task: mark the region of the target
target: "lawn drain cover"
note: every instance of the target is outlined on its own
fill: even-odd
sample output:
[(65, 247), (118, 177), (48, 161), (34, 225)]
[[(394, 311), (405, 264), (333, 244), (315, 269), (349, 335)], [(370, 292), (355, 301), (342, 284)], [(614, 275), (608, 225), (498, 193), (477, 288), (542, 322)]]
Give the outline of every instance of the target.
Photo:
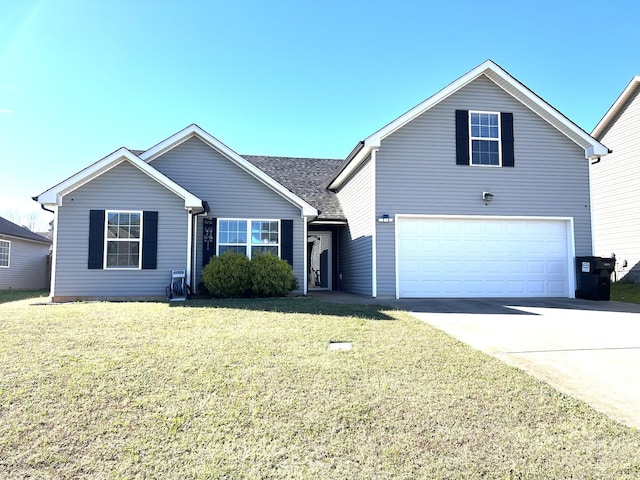
[(348, 351), (352, 349), (352, 344), (349, 342), (330, 342), (329, 345), (329, 350)]

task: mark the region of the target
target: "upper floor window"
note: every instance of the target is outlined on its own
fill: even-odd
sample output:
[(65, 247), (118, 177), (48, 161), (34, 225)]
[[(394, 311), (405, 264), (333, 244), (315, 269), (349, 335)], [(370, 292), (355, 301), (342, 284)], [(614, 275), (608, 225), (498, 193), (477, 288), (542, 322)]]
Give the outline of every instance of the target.
[(501, 166), (500, 127), (500, 113), (478, 112), (471, 111), (469, 114), (470, 138), (470, 156), (472, 165), (497, 166)]
[(106, 234), (105, 248), (106, 250), (106, 268), (130, 268), (137, 269), (141, 268), (142, 213), (139, 211), (107, 211)]
[(6, 240), (0, 240), (0, 267), (4, 267), (8, 268), (10, 265), (10, 250), (11, 242)]
[(489, 112), (473, 110), (455, 110), (455, 131), (456, 165), (504, 167), (515, 167), (514, 130), (514, 117), (512, 112)]

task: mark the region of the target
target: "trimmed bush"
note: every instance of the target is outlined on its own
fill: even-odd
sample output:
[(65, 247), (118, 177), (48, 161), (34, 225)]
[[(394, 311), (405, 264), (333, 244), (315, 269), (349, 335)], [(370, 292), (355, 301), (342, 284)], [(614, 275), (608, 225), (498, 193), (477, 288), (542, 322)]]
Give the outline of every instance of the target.
[(222, 255), (212, 257), (208, 264), (204, 267), (202, 275), (202, 281), (206, 288), (212, 296), (225, 298), (249, 296), (251, 286), (250, 277), (250, 261), (245, 255), (229, 251)]
[(286, 260), (279, 259), (277, 256), (270, 254), (264, 254), (253, 257), (250, 263), (250, 269), (251, 291), (252, 295), (258, 297), (269, 297), (284, 296), (289, 292), (297, 287), (297, 282), (294, 276), (292, 268)]

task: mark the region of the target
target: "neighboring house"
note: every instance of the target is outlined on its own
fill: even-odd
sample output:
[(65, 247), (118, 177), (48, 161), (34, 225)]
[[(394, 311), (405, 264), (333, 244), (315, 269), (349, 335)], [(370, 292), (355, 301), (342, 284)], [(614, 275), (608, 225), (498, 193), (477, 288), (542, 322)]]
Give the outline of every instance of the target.
[(594, 251), (596, 255), (608, 257), (616, 255), (616, 278), (640, 283), (640, 76), (635, 76), (592, 132), (592, 136), (607, 145), (613, 152), (600, 162), (593, 162), (591, 168), (594, 235)]
[(55, 213), (52, 295), (55, 299), (151, 297), (162, 296), (172, 269), (187, 269), (188, 283), (196, 290), (203, 266), (211, 256), (230, 250), (252, 255), (270, 251), (291, 263), (304, 294), (313, 289), (341, 290), (377, 297), (575, 296), (574, 256), (592, 253), (589, 188), (589, 163), (608, 153), (607, 149), (494, 63), (488, 60), (360, 143), (343, 162), (332, 160), (241, 156), (194, 124), (145, 151), (120, 149), (34, 198)]
[(0, 217), (0, 290), (13, 289), (19, 290), (38, 289), (45, 289), (48, 285), (48, 260), (51, 241), (27, 229)]

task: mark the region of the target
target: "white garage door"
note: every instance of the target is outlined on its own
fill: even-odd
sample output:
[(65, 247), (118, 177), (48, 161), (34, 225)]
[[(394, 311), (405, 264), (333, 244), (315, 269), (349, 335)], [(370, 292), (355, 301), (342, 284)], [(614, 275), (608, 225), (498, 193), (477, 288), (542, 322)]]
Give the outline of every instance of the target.
[(567, 220), (544, 220), (492, 218), (431, 218), (399, 217), (397, 223), (397, 276), (399, 296), (407, 298), (442, 297), (569, 297), (569, 264), (568, 247), (571, 241)]

